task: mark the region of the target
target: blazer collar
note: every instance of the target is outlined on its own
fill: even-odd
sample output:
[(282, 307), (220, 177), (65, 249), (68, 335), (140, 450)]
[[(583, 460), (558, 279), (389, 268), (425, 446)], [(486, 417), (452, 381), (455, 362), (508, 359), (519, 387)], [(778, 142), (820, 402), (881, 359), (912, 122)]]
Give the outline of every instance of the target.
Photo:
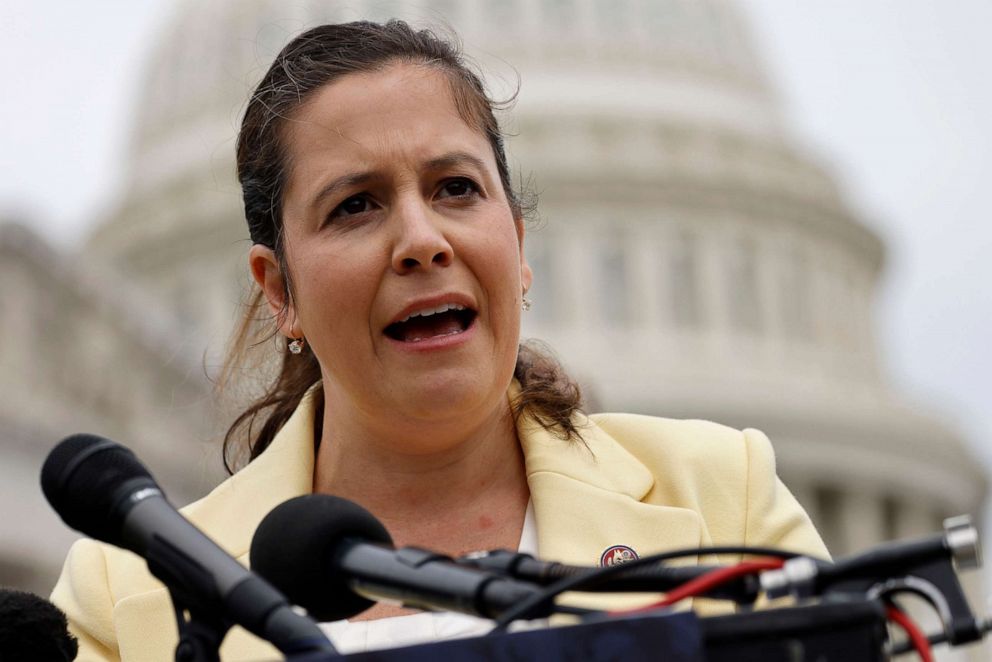
[(312, 493), (314, 465), (314, 426), (315, 404), (311, 389), (266, 450), (260, 456), (220, 485), (207, 497), (183, 509), (184, 514), (195, 524), (211, 533), (217, 543), (240, 560), (246, 559), (254, 532), (260, 522), (273, 508), (291, 498)]
[[(517, 432), (525, 459), (526, 471), (537, 523), (539, 551), (542, 557), (588, 565), (598, 564), (601, 554), (611, 545), (626, 545), (641, 555), (662, 548), (699, 546), (702, 528), (697, 512), (651, 501), (655, 478), (650, 470), (618, 441), (585, 416), (578, 415), (577, 423), (583, 441), (564, 440), (542, 427), (533, 417), (525, 413), (517, 420)], [(238, 558), (246, 558), (254, 530), (269, 511), (288, 499), (313, 492), (315, 399), (310, 391), (264, 453), (216, 489), (210, 497), (190, 506), (187, 515), (197, 525), (214, 532), (218, 543)], [(519, 384), (514, 380), (507, 395), (511, 400), (519, 395)]]
[(600, 565), (605, 553), (612, 548), (625, 547), (642, 556), (665, 549), (698, 547), (701, 543), (702, 523), (697, 512), (685, 508), (669, 506), (652, 499), (655, 479), (651, 471), (616, 439), (597, 426), (593, 420), (583, 417), (579, 421), (582, 441), (561, 439), (538, 424), (532, 417), (525, 415), (518, 420), (518, 434), (525, 458), (526, 469), (538, 531), (538, 552), (543, 559), (588, 566)]
[(590, 486), (626, 496), (636, 501), (642, 500), (654, 486), (654, 478), (649, 470), (621, 445), (593, 422), (581, 414), (576, 416), (581, 440), (564, 440), (543, 427), (532, 417), (526, 414), (518, 419), (517, 432), (525, 458), (528, 477), (545, 472), (554, 473)]
[[(592, 420), (582, 415), (577, 422), (583, 441), (564, 440), (544, 428), (525, 412), (516, 421), (538, 530), (538, 552), (542, 558), (580, 565), (599, 565), (606, 550), (623, 545), (641, 556), (665, 549), (700, 546), (703, 528), (699, 514), (692, 510), (659, 503), (654, 489), (655, 477), (650, 469)], [(190, 507), (188, 515), (193, 522), (214, 534), (217, 543), (241, 560), (246, 562), (252, 536), (258, 524), (272, 508), (291, 498), (312, 492), (314, 461), (314, 398), (311, 390), (262, 456), (217, 488), (214, 495)], [(511, 400), (519, 394), (519, 384), (514, 380), (507, 395)]]

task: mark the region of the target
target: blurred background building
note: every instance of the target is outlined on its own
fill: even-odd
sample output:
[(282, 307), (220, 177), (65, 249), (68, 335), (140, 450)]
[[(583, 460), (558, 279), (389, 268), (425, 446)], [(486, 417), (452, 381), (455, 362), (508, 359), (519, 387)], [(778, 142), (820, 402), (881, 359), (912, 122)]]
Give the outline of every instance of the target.
[(216, 440), (221, 424), (208, 384), (248, 287), (247, 244), (232, 149), (243, 103), (275, 53), (295, 32), (317, 23), (392, 16), (453, 25), (488, 77), (496, 96), (510, 96), (522, 80), (516, 107), (505, 117), (514, 169), (540, 193), (540, 212), (527, 238), (527, 254), (536, 275), (524, 335), (546, 340), (585, 386), (593, 409), (708, 419), (766, 431), (775, 443), (781, 476), (808, 509), (836, 556), (889, 539), (938, 531), (945, 516), (983, 511), (986, 474), (957, 434), (924, 406), (895, 393), (881, 364), (873, 320), (876, 290), (885, 258), (885, 245), (855, 212), (819, 159), (789, 136), (778, 102), (738, 7), (725, 0), (596, 2), (592, 0), (422, 0), (416, 8), (388, 2), (244, 2), (180, 2), (152, 48), (131, 134), (122, 198), (79, 247), (57, 250), (29, 228), (30, 219), (7, 218), (0, 228), (0, 394), (0, 480), (6, 519), (0, 547), (0, 583), (45, 592), (54, 580), (71, 536), (47, 509), (37, 489), (37, 469), (53, 441), (66, 433), (88, 429), (129, 442), (179, 502), (195, 498), (222, 477)]

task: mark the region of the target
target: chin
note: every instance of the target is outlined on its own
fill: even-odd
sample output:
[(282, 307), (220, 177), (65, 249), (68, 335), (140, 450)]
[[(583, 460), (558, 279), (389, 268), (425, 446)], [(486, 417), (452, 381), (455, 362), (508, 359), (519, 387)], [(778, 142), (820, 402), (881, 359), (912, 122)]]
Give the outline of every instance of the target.
[(455, 374), (446, 373), (417, 380), (416, 384), (407, 391), (408, 395), (401, 406), (411, 417), (426, 421), (445, 421), (455, 419), (461, 416), (484, 415), (488, 410), (497, 408), (500, 402), (505, 400), (506, 388), (493, 389), (493, 384), (497, 383), (494, 375), (483, 376), (475, 374), (468, 374), (463, 370)]

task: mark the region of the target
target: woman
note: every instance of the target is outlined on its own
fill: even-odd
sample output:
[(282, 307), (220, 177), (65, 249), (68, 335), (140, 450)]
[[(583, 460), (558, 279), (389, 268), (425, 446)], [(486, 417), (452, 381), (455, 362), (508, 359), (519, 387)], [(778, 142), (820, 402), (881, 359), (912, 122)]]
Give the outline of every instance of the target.
[[(249, 102), (238, 144), (238, 166), (251, 238), (250, 268), (259, 289), (254, 308), (267, 307), (277, 330), (286, 340), (279, 376), (268, 392), (236, 421), (226, 441), (233, 446), (240, 428), (249, 428), (250, 464), (184, 512), (242, 561), (257, 523), (271, 508), (290, 497), (315, 491), (343, 496), (364, 505), (386, 525), (398, 546), (418, 545), (456, 556), (477, 549), (525, 549), (546, 558), (590, 566), (669, 548), (719, 544), (773, 545), (822, 556), (827, 553), (806, 515), (776, 477), (770, 444), (762, 434), (705, 423), (622, 415), (583, 416), (578, 409), (578, 390), (551, 359), (519, 345), (520, 317), (533, 276), (525, 260), (522, 203), (512, 187), (493, 104), (452, 46), (430, 34), (394, 22), (321, 26), (298, 37), (282, 51)], [(168, 595), (135, 557), (86, 540), (74, 547), (53, 598), (68, 614), (81, 645), (80, 659), (168, 659), (176, 638)], [(349, 649), (389, 645), (471, 631), (474, 625), (379, 605), (329, 631)], [(238, 629), (221, 650), (226, 659), (254, 659), (272, 650)], [(256, 314), (251, 310), (241, 330), (228, 368), (243, 366)]]

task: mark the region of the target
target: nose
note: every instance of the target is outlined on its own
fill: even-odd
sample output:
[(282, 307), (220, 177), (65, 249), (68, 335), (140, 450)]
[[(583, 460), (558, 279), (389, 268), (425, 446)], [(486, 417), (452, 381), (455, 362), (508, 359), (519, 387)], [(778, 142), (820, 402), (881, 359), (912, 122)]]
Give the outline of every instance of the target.
[(397, 234), (393, 249), (392, 262), (393, 269), (398, 273), (403, 274), (423, 270), (428, 270), (434, 266), (443, 267), (450, 265), (453, 259), (453, 249), (439, 224), (440, 219), (436, 218), (436, 214), (427, 206), (418, 201), (404, 206), (397, 210), (396, 226)]

